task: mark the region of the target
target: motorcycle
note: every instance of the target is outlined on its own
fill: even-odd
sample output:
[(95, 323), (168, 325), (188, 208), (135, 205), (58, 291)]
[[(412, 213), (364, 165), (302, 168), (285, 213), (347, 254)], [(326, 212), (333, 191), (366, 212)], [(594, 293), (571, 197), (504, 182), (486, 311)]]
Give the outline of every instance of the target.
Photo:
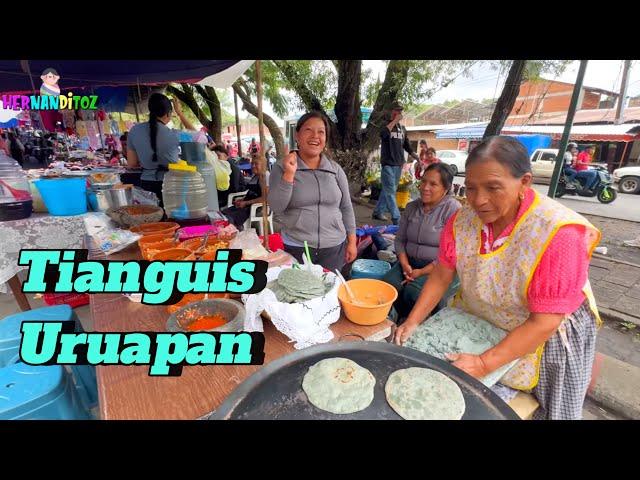
[(598, 176), (597, 183), (591, 191), (586, 189), (582, 179), (575, 179), (571, 182), (567, 181), (566, 175), (562, 172), (557, 185), (556, 193), (556, 197), (559, 198), (565, 195), (570, 195), (588, 197), (597, 197), (598, 201), (604, 204), (608, 204), (614, 201), (617, 197), (617, 191), (612, 188), (613, 181), (606, 168), (600, 166), (596, 166), (592, 169), (597, 171)]

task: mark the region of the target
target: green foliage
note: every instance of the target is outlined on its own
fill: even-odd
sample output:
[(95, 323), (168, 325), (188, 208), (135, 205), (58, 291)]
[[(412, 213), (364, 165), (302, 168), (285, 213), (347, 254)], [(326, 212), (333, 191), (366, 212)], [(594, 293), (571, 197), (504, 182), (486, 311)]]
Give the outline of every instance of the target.
[[(333, 108), (337, 91), (337, 74), (331, 61), (290, 60), (286, 61), (305, 82), (305, 85), (327, 110)], [(307, 110), (297, 94), (294, 88), (273, 61), (262, 61), (262, 75), (264, 96), (279, 117), (285, 117), (290, 114), (292, 110)], [(250, 95), (255, 98), (255, 66), (252, 66), (243, 77)]]
[(360, 95), (362, 106), (372, 108), (374, 105), (379, 91), (382, 85), (382, 80), (379, 75), (374, 78), (372, 69), (367, 68), (363, 68), (361, 78), (361, 86)]
[[(540, 79), (543, 75), (547, 75), (553, 78), (561, 75), (572, 62), (572, 60), (528, 60), (525, 67), (524, 77), (523, 81)], [(513, 60), (488, 61), (492, 69), (507, 72), (512, 64)]]

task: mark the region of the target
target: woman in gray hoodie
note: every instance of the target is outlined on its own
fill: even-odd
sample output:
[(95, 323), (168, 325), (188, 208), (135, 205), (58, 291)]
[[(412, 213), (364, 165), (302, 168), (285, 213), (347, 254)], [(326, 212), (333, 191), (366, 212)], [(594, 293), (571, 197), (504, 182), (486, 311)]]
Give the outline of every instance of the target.
[(296, 130), (297, 152), (292, 152), (280, 162), (274, 165), (271, 175), (268, 197), (269, 204), (274, 213), (274, 220), (281, 225), (281, 233), (286, 251), (302, 262), (305, 240), (309, 245), (312, 262), (332, 271), (355, 259), (357, 254), (355, 229), (356, 230), (355, 218), (346, 175), (340, 166), (325, 155), (325, 148), (329, 131), (328, 121), (323, 113), (314, 111), (304, 115), (297, 121)]
[[(423, 287), (434, 268), (434, 262), (438, 256), (441, 232), (449, 218), (461, 208), (461, 204), (450, 194), (453, 177), (448, 167), (441, 163), (431, 163), (422, 175), (419, 188), (420, 197), (408, 204), (401, 217), (399, 228), (395, 240), (395, 250), (399, 260), (383, 279), (398, 289), (398, 298), (394, 305), (400, 321), (409, 314), (421, 292)], [(445, 297), (451, 296), (457, 287), (454, 281)]]

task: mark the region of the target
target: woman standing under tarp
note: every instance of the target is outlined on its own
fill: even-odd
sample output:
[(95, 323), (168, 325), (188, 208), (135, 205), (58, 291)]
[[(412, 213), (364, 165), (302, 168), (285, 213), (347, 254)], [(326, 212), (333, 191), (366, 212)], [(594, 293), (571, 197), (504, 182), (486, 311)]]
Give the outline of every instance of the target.
[[(160, 202), (160, 206), (163, 206), (162, 195), (162, 187), (164, 175), (168, 170), (168, 164), (177, 162), (179, 151), (179, 130), (166, 127), (171, 119), (173, 111), (171, 101), (164, 95), (160, 93), (152, 93), (148, 100), (149, 116), (149, 122), (133, 125), (127, 137), (127, 162), (129, 167), (134, 168), (141, 166), (142, 170), (140, 185), (142, 189), (155, 193)], [(190, 130), (196, 129), (183, 114), (178, 101), (174, 98), (174, 104), (176, 113), (185, 127)]]
[(329, 159), (325, 152), (329, 130), (328, 121), (323, 113), (314, 111), (305, 114), (298, 121), (296, 127), (296, 139), (299, 150), (289, 153), (282, 161), (275, 164), (271, 176), (271, 183), (268, 196), (269, 204), (274, 213), (274, 220), (282, 225), (281, 233), (286, 251), (295, 257), (299, 261), (303, 261), (304, 242), (308, 242), (312, 262), (332, 271), (354, 260), (357, 254), (355, 216), (351, 200), (347, 178), (342, 168), (334, 161)]

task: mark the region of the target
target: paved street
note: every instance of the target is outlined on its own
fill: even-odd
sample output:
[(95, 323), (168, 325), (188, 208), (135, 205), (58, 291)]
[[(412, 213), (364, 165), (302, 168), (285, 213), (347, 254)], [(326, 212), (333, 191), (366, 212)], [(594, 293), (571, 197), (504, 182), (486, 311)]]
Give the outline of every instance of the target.
[[(606, 205), (599, 202), (595, 197), (591, 198), (583, 197), (563, 197), (557, 200), (581, 214), (589, 214), (637, 222), (640, 222), (640, 195), (619, 194), (616, 200), (612, 203)], [(534, 187), (539, 193), (546, 195), (548, 191), (548, 185), (539, 184), (535, 184)], [(456, 176), (453, 183), (464, 185), (465, 176)]]

